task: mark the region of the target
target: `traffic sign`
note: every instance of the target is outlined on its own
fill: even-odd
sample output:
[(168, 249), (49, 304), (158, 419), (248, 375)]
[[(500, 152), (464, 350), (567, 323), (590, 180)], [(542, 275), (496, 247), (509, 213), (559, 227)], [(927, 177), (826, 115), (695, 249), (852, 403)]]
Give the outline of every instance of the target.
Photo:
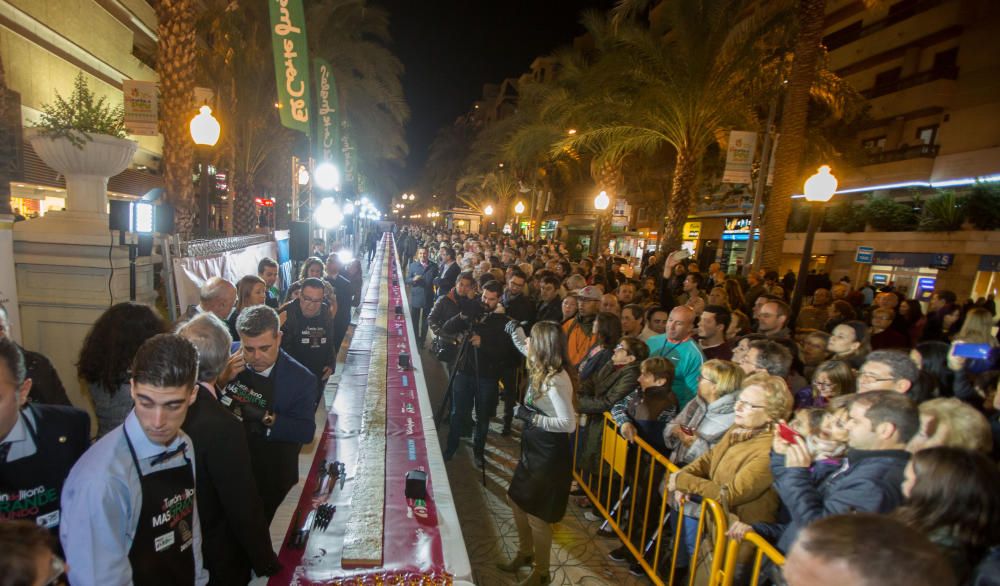
[(872, 264), (875, 251), (874, 247), (864, 246), (858, 246), (857, 248), (855, 260), (856, 263), (868, 264)]

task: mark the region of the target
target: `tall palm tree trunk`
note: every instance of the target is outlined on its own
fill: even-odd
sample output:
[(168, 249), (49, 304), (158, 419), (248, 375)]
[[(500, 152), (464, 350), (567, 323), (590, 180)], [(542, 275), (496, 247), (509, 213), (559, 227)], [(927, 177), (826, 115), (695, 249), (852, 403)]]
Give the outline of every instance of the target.
[(764, 210), (764, 223), (761, 232), (762, 267), (777, 270), (780, 264), (786, 227), (791, 207), (791, 197), (801, 186), (801, 173), (802, 155), (806, 146), (806, 128), (810, 91), (817, 74), (817, 67), (821, 54), (821, 43), (824, 26), (826, 0), (799, 0), (797, 12), (799, 23), (799, 32), (795, 43), (793, 67), (789, 77), (783, 115), (779, 130), (780, 134), (776, 151), (774, 184)]
[(660, 241), (660, 250), (664, 252), (678, 250), (682, 242), (682, 231), (691, 207), (696, 180), (697, 163), (695, 157), (685, 149), (680, 149), (677, 153), (670, 194), (666, 207), (664, 232)]
[(0, 214), (12, 214), (10, 185), (12, 180), (16, 179), (18, 163), (17, 140), (15, 133), (19, 131), (15, 116), (19, 119), (20, 115), (19, 101), (16, 94), (8, 89), (2, 59), (0, 59)]
[(189, 122), (194, 113), (193, 97), (196, 49), (195, 20), (195, 5), (193, 0), (159, 0), (155, 5), (158, 21), (158, 33), (157, 68), (159, 76), (160, 102), (160, 129), (163, 136), (163, 174), (166, 200), (175, 207), (175, 231), (186, 238), (192, 234), (195, 214), (195, 204), (192, 180), (193, 146), (189, 131)]

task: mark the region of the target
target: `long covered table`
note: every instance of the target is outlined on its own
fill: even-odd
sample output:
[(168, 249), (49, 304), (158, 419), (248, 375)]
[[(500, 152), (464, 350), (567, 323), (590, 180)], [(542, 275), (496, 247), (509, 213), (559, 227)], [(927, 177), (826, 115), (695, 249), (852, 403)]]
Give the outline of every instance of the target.
[[(268, 580), (269, 586), (293, 584), (471, 584), (471, 569), (440, 449), (408, 307), (403, 277), (391, 235), (386, 233), (379, 245), (366, 286), (358, 322), (349, 347), (343, 373), (296, 510), (278, 555), (284, 571)], [(413, 470), (426, 474), (426, 499), (407, 498), (405, 491), (407, 474)], [(400, 354), (409, 355), (410, 367), (400, 367)], [(338, 473), (338, 462), (343, 464), (343, 473)]]

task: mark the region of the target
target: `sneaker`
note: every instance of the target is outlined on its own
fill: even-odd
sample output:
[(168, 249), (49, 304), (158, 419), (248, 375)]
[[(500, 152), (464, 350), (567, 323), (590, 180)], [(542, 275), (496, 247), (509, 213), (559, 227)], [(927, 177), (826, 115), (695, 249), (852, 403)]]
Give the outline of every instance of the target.
[(600, 537), (609, 538), (613, 538), (617, 537), (616, 533), (609, 527), (605, 528), (600, 528), (596, 531), (596, 535)]
[(610, 551), (607, 557), (613, 561), (620, 562), (625, 562), (631, 557), (631, 553), (626, 546), (622, 546), (617, 548)]
[(637, 562), (634, 562), (629, 564), (629, 573), (632, 575), (641, 577), (646, 575), (646, 572), (642, 566)]
[(583, 517), (587, 520), (593, 522), (600, 522), (604, 520), (602, 517), (589, 510), (584, 512)]

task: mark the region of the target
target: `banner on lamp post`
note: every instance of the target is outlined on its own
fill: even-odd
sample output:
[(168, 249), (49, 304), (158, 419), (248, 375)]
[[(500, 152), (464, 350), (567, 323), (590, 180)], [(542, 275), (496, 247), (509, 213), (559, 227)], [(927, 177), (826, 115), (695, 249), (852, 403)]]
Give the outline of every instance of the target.
[(269, 0), (270, 21), (274, 58), (279, 111), (282, 125), (288, 128), (303, 132), (306, 136), (310, 136), (310, 88), (308, 52), (305, 28), (305, 15), (301, 0)]
[(722, 179), (723, 183), (746, 184), (751, 183), (751, 174), (757, 139), (757, 134), (753, 132), (734, 130), (730, 132), (724, 174)]
[(316, 132), (314, 139), (314, 156), (317, 161), (329, 161), (341, 169), (340, 156), (341, 151), (339, 101), (336, 84), (331, 65), (323, 58), (314, 58), (313, 62), (316, 90), (315, 94), (317, 104), (315, 120)]
[(127, 130), (130, 134), (138, 136), (154, 136), (158, 134), (158, 87), (156, 82), (151, 81), (123, 80), (124, 108), (124, 122)]

